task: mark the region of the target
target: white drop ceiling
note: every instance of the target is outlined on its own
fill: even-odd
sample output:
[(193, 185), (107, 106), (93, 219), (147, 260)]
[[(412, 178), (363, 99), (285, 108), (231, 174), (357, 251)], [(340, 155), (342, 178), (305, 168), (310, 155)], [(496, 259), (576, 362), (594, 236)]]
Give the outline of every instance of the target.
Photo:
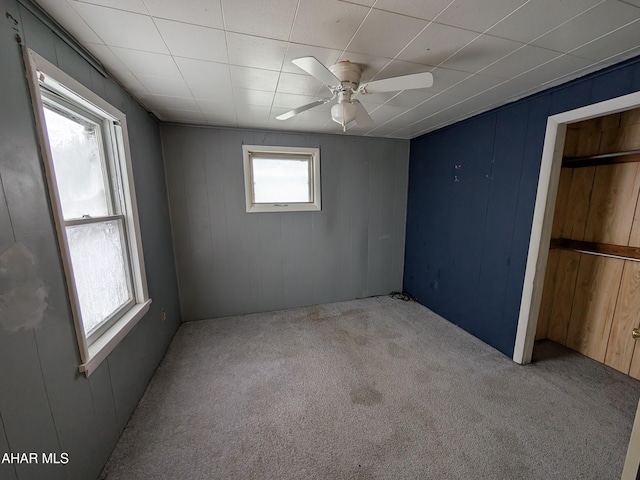
[(412, 138), (530, 94), (573, 79), (640, 54), (640, 0), (180, 0), (37, 0), (39, 5), (94, 55), (138, 100), (163, 121), (192, 124), (333, 133), (342, 133), (341, 127), (330, 120), (329, 103), (282, 122), (274, 117), (291, 109), (331, 95), (328, 89), (290, 62), (295, 57), (314, 56), (328, 67), (343, 58), (362, 65), (362, 82), (427, 71), (434, 75), (433, 88), (359, 97), (375, 122), (366, 130), (353, 125), (345, 134), (401, 138)]

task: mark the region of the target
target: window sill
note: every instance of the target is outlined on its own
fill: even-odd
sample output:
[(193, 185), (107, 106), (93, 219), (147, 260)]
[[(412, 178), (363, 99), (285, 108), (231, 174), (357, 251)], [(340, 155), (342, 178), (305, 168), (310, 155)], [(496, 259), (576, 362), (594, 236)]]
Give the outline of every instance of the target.
[(291, 203), (289, 204), (251, 204), (247, 206), (247, 213), (281, 212), (304, 211), (321, 211), (321, 207), (319, 203)]
[(136, 305), (132, 308), (93, 343), (88, 348), (88, 358), (79, 367), (79, 371), (84, 373), (88, 376), (101, 364), (120, 342), (133, 328), (148, 311), (151, 303), (151, 298), (144, 302)]

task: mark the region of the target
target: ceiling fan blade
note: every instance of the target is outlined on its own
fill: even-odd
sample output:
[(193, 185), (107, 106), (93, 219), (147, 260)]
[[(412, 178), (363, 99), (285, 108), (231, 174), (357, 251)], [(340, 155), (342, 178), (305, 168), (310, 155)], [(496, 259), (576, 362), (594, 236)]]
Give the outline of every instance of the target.
[(362, 104), (357, 100), (353, 100), (353, 103), (357, 105), (357, 110), (355, 122), (359, 127), (367, 128), (373, 126), (373, 120), (368, 113)]
[(429, 72), (423, 72), (404, 76), (394, 77), (386, 79), (373, 81), (369, 83), (364, 84), (359, 87), (358, 92), (362, 94), (370, 94), (414, 89), (427, 88), (433, 86), (433, 75)]
[(292, 117), (305, 111), (326, 103), (330, 101), (326, 99), (324, 100), (320, 100), (301, 106), (277, 116), (276, 119), (281, 120), (286, 120)]
[(340, 85), (341, 81), (326, 67), (314, 57), (302, 57), (291, 61), (293, 63), (326, 85), (331, 87)]

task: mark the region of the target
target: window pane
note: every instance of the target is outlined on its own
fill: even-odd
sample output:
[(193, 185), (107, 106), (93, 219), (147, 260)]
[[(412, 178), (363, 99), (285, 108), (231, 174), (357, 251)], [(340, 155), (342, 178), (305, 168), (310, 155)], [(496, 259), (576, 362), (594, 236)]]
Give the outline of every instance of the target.
[(268, 159), (252, 157), (254, 192), (254, 203), (307, 203), (312, 201), (310, 190), (310, 159)]
[(120, 220), (113, 220), (104, 222), (72, 226), (66, 228), (67, 235), (76, 287), (78, 294), (83, 323), (87, 336), (106, 319), (118, 309), (132, 298), (127, 275), (126, 260), (123, 249)]
[(99, 144), (100, 140), (100, 133), (98, 127), (88, 122), (70, 118), (45, 106), (44, 112), (57, 183), (64, 219), (80, 218), (85, 215), (94, 216), (100, 216), (110, 214), (109, 210)]

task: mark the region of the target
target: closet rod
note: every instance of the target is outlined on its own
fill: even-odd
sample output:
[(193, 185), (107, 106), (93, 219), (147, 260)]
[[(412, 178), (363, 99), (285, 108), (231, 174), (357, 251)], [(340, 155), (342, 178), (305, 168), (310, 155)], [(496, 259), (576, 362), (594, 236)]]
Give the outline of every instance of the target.
[(640, 247), (626, 246), (593, 242), (581, 241), (563, 238), (552, 239), (550, 245), (550, 249), (558, 248), (561, 249), (575, 251), (582, 253), (610, 257), (634, 261), (640, 261)]
[(622, 152), (608, 153), (589, 156), (573, 157), (563, 156), (562, 165), (563, 167), (576, 168), (592, 166), (615, 164), (624, 163), (640, 162), (640, 150), (631, 150)]

